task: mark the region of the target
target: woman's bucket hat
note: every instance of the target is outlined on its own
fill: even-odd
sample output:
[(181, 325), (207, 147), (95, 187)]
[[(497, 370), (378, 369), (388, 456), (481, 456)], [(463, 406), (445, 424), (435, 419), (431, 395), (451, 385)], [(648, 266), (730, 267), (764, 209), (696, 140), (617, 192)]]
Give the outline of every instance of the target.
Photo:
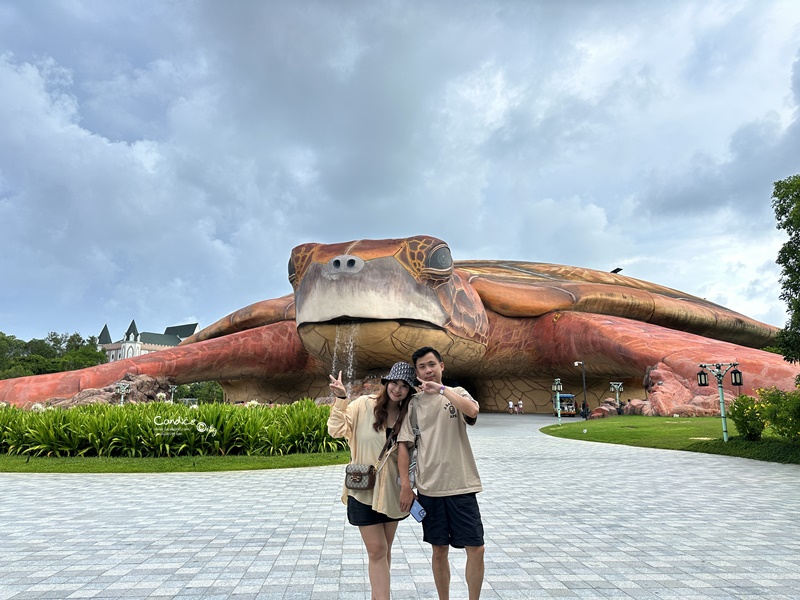
[(387, 382), (399, 380), (406, 382), (411, 387), (413, 392), (416, 385), (416, 372), (414, 368), (411, 364), (404, 362), (396, 362), (391, 368), (388, 374), (381, 378), (381, 383), (385, 385)]

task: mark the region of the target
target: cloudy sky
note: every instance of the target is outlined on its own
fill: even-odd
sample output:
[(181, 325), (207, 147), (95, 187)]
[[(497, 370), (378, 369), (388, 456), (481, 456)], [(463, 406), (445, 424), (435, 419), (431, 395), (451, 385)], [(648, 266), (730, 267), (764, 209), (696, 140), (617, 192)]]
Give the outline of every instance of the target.
[(27, 340), (53, 331), (97, 336), (105, 323), (118, 340), (133, 318), (143, 332), (197, 320), (203, 327), (239, 307), (291, 292), (286, 267), (291, 248), (301, 243), (431, 234), (449, 242), (455, 259), (515, 259), (569, 264), (605, 270), (622, 266), (623, 274), (674, 287), (782, 327), (785, 316), (774, 259), (783, 240), (770, 206), (773, 182), (800, 171), (800, 4), (794, 0), (688, 1), (372, 1), (0, 0), (0, 331)]

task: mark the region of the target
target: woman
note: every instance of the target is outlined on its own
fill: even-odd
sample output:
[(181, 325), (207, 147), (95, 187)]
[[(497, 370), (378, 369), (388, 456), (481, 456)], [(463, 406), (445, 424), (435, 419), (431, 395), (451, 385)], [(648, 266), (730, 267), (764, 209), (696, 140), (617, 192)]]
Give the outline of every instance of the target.
[[(416, 381), (414, 368), (409, 363), (399, 362), (393, 365), (388, 375), (381, 379), (383, 387), (377, 395), (364, 395), (349, 403), (340, 372), (338, 380), (330, 376), (330, 388), (337, 399), (332, 408), (328, 423), (328, 432), (335, 438), (346, 437), (350, 447), (352, 462), (362, 464), (375, 464), (395, 426), (399, 427), (407, 411)], [(353, 490), (345, 488), (342, 499), (347, 505), (348, 521), (359, 529), (369, 557), (369, 576), (373, 599), (390, 600), (390, 576), (391, 548), (399, 521), (407, 517), (408, 513), (400, 510), (397, 460), (394, 442), (387, 451), (388, 457), (377, 474), (374, 488), (369, 490)]]

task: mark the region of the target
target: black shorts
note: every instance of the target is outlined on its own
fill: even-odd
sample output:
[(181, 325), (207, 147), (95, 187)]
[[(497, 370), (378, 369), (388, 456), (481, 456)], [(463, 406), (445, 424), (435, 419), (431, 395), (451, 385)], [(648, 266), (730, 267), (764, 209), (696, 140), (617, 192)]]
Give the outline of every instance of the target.
[(422, 522), (424, 536), (423, 540), (433, 545), (461, 548), (468, 546), (484, 546), (484, 532), (479, 507), (477, 502), (476, 493), (469, 493), (452, 496), (434, 497), (418, 495), (419, 502), (426, 511), (426, 515)]
[(371, 506), (361, 503), (352, 496), (348, 496), (347, 501), (347, 516), (350, 524), (356, 526), (367, 526), (403, 520), (391, 518), (386, 515), (373, 510)]

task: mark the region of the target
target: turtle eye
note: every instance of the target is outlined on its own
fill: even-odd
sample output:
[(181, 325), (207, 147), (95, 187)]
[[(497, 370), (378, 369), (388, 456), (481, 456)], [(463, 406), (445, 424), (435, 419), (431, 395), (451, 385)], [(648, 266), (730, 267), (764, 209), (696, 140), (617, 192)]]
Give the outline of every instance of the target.
[(436, 273), (449, 275), (452, 270), (453, 264), (450, 250), (448, 246), (442, 245), (433, 250), (427, 257), (425, 261), (425, 271), (429, 273)]
[(295, 268), (293, 260), (290, 257), (288, 264), (288, 277), (290, 284), (294, 285), (297, 277)]

